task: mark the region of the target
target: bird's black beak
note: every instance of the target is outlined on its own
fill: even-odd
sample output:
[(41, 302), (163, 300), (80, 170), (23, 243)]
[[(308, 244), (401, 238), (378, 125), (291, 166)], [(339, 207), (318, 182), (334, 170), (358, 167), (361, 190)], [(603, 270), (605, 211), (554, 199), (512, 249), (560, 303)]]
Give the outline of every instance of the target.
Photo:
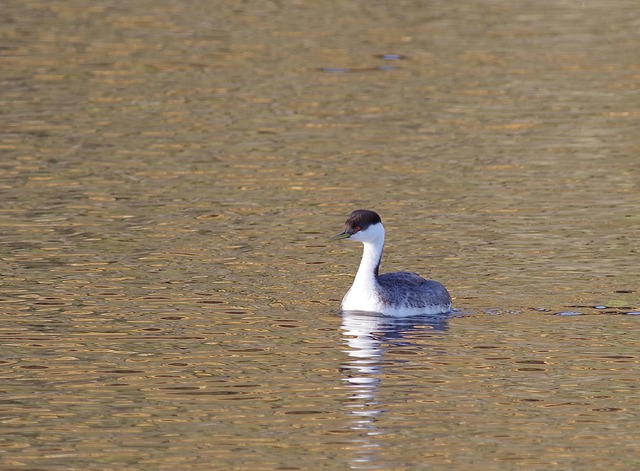
[(348, 238), (353, 234), (351, 234), (345, 230), (345, 231), (342, 232), (330, 238), (330, 240), (339, 240)]

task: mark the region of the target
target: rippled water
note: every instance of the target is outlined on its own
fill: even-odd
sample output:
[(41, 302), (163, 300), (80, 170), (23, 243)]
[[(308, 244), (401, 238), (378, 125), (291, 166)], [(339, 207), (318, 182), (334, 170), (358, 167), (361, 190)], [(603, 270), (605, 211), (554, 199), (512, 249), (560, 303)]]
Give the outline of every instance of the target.
[[(638, 468), (638, 251), (640, 190), (638, 110), (640, 7), (633, 1), (440, 2), (348, 3), (209, 2), (7, 1), (0, 22), (0, 364), (2, 469), (519, 469), (628, 470)], [(362, 314), (338, 316), (339, 301), (350, 283), (361, 253), (358, 244), (329, 242), (353, 208), (377, 209), (388, 228), (383, 270), (410, 269), (445, 283), (458, 310), (448, 317), (393, 320)]]

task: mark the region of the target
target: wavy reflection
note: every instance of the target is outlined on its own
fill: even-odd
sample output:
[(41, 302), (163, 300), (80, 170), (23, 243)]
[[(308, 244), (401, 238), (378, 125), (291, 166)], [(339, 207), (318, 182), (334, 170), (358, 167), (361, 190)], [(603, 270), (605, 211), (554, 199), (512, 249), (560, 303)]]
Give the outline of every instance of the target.
[(448, 328), (449, 315), (423, 316), (404, 318), (392, 318), (354, 311), (348, 311), (342, 313), (342, 327), (344, 339), (349, 349), (345, 351), (349, 358), (340, 365), (349, 393), (346, 405), (350, 420), (349, 429), (360, 432), (358, 438), (354, 439), (354, 455), (351, 461), (351, 469), (378, 469), (384, 466), (379, 455), (385, 449), (381, 437), (384, 433), (378, 424), (381, 415), (386, 412), (383, 404), (378, 401), (378, 392), (382, 385), (382, 375), (385, 366), (398, 362), (384, 358), (385, 350), (390, 347), (417, 347), (411, 340), (411, 332), (428, 330), (431, 337), (436, 332), (444, 333)]

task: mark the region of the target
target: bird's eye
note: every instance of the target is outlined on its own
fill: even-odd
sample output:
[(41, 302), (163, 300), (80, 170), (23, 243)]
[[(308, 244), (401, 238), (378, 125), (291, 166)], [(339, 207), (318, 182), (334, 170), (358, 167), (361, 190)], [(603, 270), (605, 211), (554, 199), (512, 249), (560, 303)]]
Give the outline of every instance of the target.
[(361, 230), (360, 226), (356, 226), (354, 229), (355, 232), (359, 232)]

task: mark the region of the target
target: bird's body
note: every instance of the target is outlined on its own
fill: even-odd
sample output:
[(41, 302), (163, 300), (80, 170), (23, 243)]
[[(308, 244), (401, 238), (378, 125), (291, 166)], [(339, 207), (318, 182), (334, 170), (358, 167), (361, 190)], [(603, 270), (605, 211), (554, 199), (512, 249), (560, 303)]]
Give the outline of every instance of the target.
[(429, 315), (449, 312), (452, 306), (450, 296), (444, 286), (435, 281), (425, 279), (414, 273), (406, 272), (395, 272), (382, 275), (378, 274), (384, 244), (385, 232), (378, 213), (367, 210), (357, 210), (352, 212), (345, 224), (345, 231), (334, 238), (347, 238), (361, 242), (364, 246), (362, 259), (352, 286), (342, 299), (342, 311), (369, 311), (391, 316)]

